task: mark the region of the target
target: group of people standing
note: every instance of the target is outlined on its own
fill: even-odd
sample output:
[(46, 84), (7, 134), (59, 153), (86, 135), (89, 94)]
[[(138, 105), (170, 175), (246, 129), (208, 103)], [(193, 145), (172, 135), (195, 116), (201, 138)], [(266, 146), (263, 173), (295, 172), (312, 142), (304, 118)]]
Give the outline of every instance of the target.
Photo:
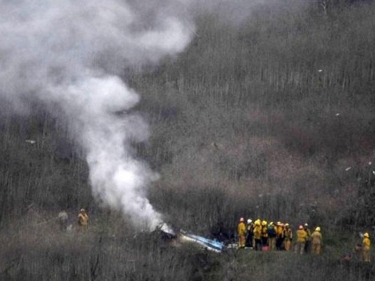
[[(321, 229), (318, 225), (312, 233), (307, 223), (300, 225), (293, 236), (293, 232), (288, 223), (277, 222), (276, 225), (272, 222), (267, 223), (267, 221), (258, 219), (254, 222), (249, 218), (245, 224), (244, 218), (240, 218), (237, 231), (239, 239), (238, 246), (239, 249), (246, 248), (250, 248), (259, 251), (265, 251), (282, 250), (289, 251), (293, 248), (295, 252), (300, 254), (309, 253), (320, 255), (322, 250), (323, 238), (321, 233)], [(370, 249), (371, 245), (370, 236), (368, 232), (364, 233), (362, 242), (356, 246), (354, 252), (359, 256), (362, 261), (367, 262), (371, 261)], [(346, 255), (346, 259), (351, 255)]]
[[(260, 251), (264, 251), (283, 250), (288, 251), (292, 250), (292, 243), (294, 238), (293, 231), (288, 223), (277, 222), (276, 223), (258, 219), (253, 222), (252, 219), (248, 219), (246, 224), (244, 218), (241, 218), (238, 226), (239, 248), (251, 248)], [(296, 233), (296, 237), (294, 247), (295, 252), (302, 254), (310, 252), (319, 255), (321, 252), (321, 247), (323, 240), (320, 227), (316, 227), (312, 233), (306, 222), (304, 225), (300, 225)]]
[[(85, 232), (87, 230), (88, 226), (89, 217), (85, 209), (81, 208), (79, 213), (77, 217), (77, 222), (78, 226), (77, 231), (81, 232)], [(61, 230), (66, 231), (70, 231), (74, 228), (73, 225), (69, 220), (68, 213), (65, 211), (61, 211), (58, 215), (58, 222)]]

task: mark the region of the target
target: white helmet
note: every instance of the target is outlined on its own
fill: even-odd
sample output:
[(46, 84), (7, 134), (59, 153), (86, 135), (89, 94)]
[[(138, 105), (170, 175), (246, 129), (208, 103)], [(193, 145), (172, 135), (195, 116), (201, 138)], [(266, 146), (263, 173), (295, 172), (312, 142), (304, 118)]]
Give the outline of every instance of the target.
[(249, 225), (252, 221), (252, 219), (248, 219), (247, 222)]

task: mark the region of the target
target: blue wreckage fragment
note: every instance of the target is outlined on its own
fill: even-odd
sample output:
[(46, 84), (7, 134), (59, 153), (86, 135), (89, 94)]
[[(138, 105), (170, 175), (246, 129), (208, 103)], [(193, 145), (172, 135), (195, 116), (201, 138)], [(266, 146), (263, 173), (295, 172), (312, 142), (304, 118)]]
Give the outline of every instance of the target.
[(217, 252), (222, 252), (225, 248), (225, 247), (224, 243), (215, 240), (207, 239), (207, 238), (183, 231), (180, 231), (180, 239), (183, 240), (197, 243), (198, 244), (209, 250)]

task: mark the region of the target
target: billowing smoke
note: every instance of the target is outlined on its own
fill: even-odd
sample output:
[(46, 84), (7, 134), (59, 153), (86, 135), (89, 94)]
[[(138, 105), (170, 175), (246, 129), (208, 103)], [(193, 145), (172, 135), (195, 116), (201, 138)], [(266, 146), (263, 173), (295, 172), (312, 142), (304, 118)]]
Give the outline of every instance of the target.
[(25, 111), (30, 100), (43, 104), (52, 114), (68, 123), (71, 133), (77, 140), (85, 154), (90, 170), (90, 182), (95, 196), (106, 205), (121, 210), (130, 217), (137, 227), (153, 229), (162, 221), (162, 216), (153, 209), (145, 195), (145, 189), (154, 175), (145, 165), (134, 159), (131, 149), (131, 142), (147, 140), (148, 128), (143, 119), (131, 112), (131, 108), (138, 102), (139, 96), (118, 77), (123, 69), (157, 62), (164, 56), (176, 54), (182, 51), (190, 41), (194, 29), (184, 12), (183, 3), (178, 1), (157, 1), (158, 5), (139, 0), (135, 1), (115, 0), (55, 0), (15, 1), (1, 0), (0, 5), (0, 100), (10, 102), (18, 111)]
[[(196, 34), (192, 22), (194, 16), (204, 13), (216, 13), (225, 20), (236, 22), (246, 20), (254, 6), (265, 3), (274, 3), (280, 0), (210, 0), (206, 1), (192, 0), (38, 0), (31, 1), (21, 0), (0, 0), (0, 101), (10, 103), (14, 111), (25, 114), (33, 109), (29, 107), (30, 101), (44, 105), (46, 109), (69, 125), (70, 132), (84, 151), (90, 170), (90, 182), (95, 196), (106, 205), (121, 210), (132, 218), (136, 226), (153, 228), (162, 222), (162, 216), (153, 209), (146, 197), (145, 188), (155, 176), (144, 164), (134, 159), (131, 147), (131, 142), (147, 140), (149, 128), (142, 118), (130, 111), (139, 100), (138, 94), (128, 87), (119, 77), (124, 69), (135, 68), (140, 70), (143, 65), (156, 64), (163, 57), (177, 54), (182, 51)], [(286, 0), (293, 3), (304, 2), (304, 0)]]

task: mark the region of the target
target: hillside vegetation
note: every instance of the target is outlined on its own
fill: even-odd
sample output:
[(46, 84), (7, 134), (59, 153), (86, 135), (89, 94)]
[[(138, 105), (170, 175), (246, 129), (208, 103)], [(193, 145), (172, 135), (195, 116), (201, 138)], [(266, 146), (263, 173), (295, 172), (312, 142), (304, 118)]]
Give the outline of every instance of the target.
[[(212, 237), (220, 234), (232, 238), (239, 216), (287, 222), (294, 226), (303, 222), (321, 226), (325, 233), (370, 231), (375, 219), (373, 204), (375, 196), (375, 6), (371, 1), (330, 1), (326, 0), (295, 6), (285, 3), (272, 6), (257, 5), (247, 19), (240, 22), (227, 21), (214, 14), (198, 14), (193, 42), (178, 57), (166, 59), (156, 67), (146, 67), (138, 72), (124, 68), (123, 78), (143, 97), (136, 109), (150, 123), (151, 137), (147, 142), (134, 144), (137, 156), (160, 174), (160, 179), (149, 186), (148, 197), (155, 208), (166, 216), (166, 220), (174, 226)], [(99, 206), (91, 194), (88, 178), (88, 168), (83, 155), (67, 131), (67, 124), (53, 118), (38, 104), (29, 115), (13, 115), (5, 102), (0, 107), (0, 241), (7, 246), (1, 255), (0, 273), (12, 280), (24, 280), (19, 276), (28, 276), (27, 280), (203, 280), (224, 280), (213, 273), (219, 267), (219, 274), (235, 272), (225, 280), (243, 279), (241, 265), (254, 257), (242, 260), (229, 254), (219, 260), (216, 256), (161, 246), (153, 237), (139, 238), (151, 242), (147, 245), (132, 237), (132, 228), (127, 218)], [(62, 235), (52, 222), (60, 210), (67, 210), (74, 218), (82, 206), (88, 209), (92, 226), (88, 244), (80, 243), (74, 237)], [(282, 259), (285, 270), (298, 266), (306, 270), (321, 268), (322, 260), (305, 260), (305, 264), (295, 264), (295, 257)], [(350, 280), (364, 280), (369, 277), (357, 268), (348, 268)], [(260, 265), (255, 276), (267, 281), (276, 275)], [(320, 274), (300, 274), (293, 277), (308, 280), (324, 280)], [(49, 262), (54, 271), (44, 274), (42, 265)], [(344, 273), (335, 276), (327, 268), (326, 273), (340, 281)], [(134, 260), (136, 270), (143, 271), (143, 276), (132, 273)], [(28, 238), (21, 235), (27, 228), (33, 230)], [(333, 270), (345, 270), (338, 264), (334, 264)], [(128, 267), (122, 267), (115, 262), (125, 262)], [(332, 248), (340, 248), (339, 244), (331, 243)], [(86, 254), (82, 261), (76, 257)], [(324, 263), (333, 262), (327, 258)]]
[(176, 221), (182, 219), (183, 224), (194, 228), (222, 222), (232, 224), (241, 215), (287, 220), (310, 220), (317, 223), (344, 223), (367, 226), (373, 223), (373, 211), (369, 207), (374, 185), (374, 105), (374, 52), (375, 35), (372, 31), (375, 23), (373, 18), (374, 6), (341, 6), (326, 13), (319, 6), (297, 7), (259, 7), (246, 22), (234, 26), (212, 15), (199, 17), (197, 35), (188, 50), (175, 60), (169, 61), (147, 74), (129, 76), (132, 84), (144, 97), (139, 109), (146, 114), (152, 125), (152, 135), (149, 143), (137, 147), (140, 155), (163, 177), (150, 192), (156, 204)]

